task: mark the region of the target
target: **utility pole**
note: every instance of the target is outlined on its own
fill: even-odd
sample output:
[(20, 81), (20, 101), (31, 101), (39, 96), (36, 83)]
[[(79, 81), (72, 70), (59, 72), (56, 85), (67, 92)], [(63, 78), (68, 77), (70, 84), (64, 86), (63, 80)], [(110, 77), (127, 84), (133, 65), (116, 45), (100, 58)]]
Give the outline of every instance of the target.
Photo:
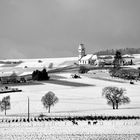
[(30, 120), (30, 109), (29, 111), (30, 107), (29, 96), (28, 98), (28, 122), (30, 122), (29, 118)]

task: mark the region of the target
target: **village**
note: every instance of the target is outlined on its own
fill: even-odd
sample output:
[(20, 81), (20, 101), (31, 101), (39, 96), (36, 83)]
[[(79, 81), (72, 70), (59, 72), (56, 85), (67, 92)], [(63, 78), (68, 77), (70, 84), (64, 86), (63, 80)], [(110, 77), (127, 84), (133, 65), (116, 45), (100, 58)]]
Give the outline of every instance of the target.
[(140, 0), (40, 0), (0, 0), (0, 140), (140, 140), (140, 25)]
[[(2, 93), (0, 93), (0, 97), (1, 103), (7, 101), (6, 108), (3, 108), (0, 113), (0, 131), (1, 139), (37, 139), (79, 139), (93, 139), (91, 138), (100, 139), (139, 139), (139, 131), (140, 125), (139, 116), (140, 112), (139, 107), (140, 106), (139, 99), (140, 101), (139, 91), (140, 81), (135, 81), (134, 85), (129, 84), (130, 80), (110, 76), (108, 69), (114, 67), (111, 65), (99, 65), (105, 62), (103, 57), (98, 57), (95, 55), (86, 54), (84, 46), (80, 44), (78, 50), (79, 56), (71, 58), (42, 59), (28, 60), (22, 60), (23, 62), (15, 66), (11, 67), (13, 64), (7, 67), (0, 67), (1, 75), (1, 89), (3, 89)], [(119, 109), (114, 109), (106, 103), (106, 99), (102, 95), (102, 90), (108, 86), (113, 87), (125, 88), (128, 96), (130, 99), (130, 103), (119, 105)], [(44, 108), (42, 103), (41, 103), (45, 93), (50, 93), (50, 95), (54, 93), (58, 102), (48, 110), (48, 108)], [(49, 80), (38, 81), (33, 79), (32, 75), (35, 70), (41, 71), (45, 68), (47, 69)], [(79, 67), (91, 68), (85, 73), (79, 73)], [(127, 65), (132, 69), (140, 66), (136, 64), (134, 65)], [(134, 58), (131, 57), (127, 60), (135, 62)], [(120, 67), (124, 67), (122, 62)], [(11, 69), (15, 71), (11, 73)], [(16, 92), (12, 90), (16, 88)], [(51, 62), (51, 67), (49, 67)], [(37, 61), (41, 60), (41, 62)]]
[[(54, 58), (54, 60), (50, 60), (51, 62), (47, 61), (50, 59), (34, 60), (35, 59), (29, 61), (31, 62), (29, 63), (23, 60), (14, 60), (8, 61), (10, 60), (4, 60), (1, 62), (0, 73), (0, 81), (2, 84), (15, 83), (24, 83), (32, 80), (32, 74), (34, 70), (40, 70), (44, 68), (49, 71), (51, 71), (59, 68), (63, 68), (74, 65), (85, 66), (90, 66), (95, 67), (95, 69), (107, 67), (113, 67), (114, 56), (112, 55), (105, 55), (100, 56), (93, 54), (86, 54), (86, 49), (84, 45), (85, 44), (80, 44), (78, 48), (78, 57), (75, 57), (67, 58), (66, 62), (61, 60), (57, 65)], [(126, 67), (138, 69), (139, 67), (139, 65), (135, 64), (135, 61), (137, 61), (134, 55), (124, 54), (126, 55), (122, 55), (122, 59), (120, 63), (120, 66), (124, 66)], [(51, 68), (50, 66), (51, 63)], [(54, 64), (54, 68), (53, 66)]]

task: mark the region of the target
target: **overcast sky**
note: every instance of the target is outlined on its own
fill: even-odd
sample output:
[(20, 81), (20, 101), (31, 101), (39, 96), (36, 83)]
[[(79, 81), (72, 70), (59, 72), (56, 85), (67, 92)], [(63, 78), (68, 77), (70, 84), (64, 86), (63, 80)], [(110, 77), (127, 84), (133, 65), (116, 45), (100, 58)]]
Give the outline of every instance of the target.
[(0, 58), (24, 58), (55, 57), (76, 56), (79, 43), (84, 43), (86, 48), (87, 53), (93, 53), (99, 50), (113, 48), (124, 48), (129, 47), (139, 48), (140, 44), (140, 0), (0, 0)]

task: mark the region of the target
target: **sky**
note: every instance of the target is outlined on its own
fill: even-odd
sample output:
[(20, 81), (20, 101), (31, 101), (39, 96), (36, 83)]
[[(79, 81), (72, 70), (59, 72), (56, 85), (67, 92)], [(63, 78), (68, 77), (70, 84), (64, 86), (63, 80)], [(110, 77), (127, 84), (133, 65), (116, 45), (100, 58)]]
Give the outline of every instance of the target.
[(87, 53), (93, 53), (102, 50), (108, 49), (129, 48), (139, 48), (140, 44), (140, 0), (0, 0), (0, 59), (13, 58), (39, 58), (56, 57), (77, 56), (78, 52), (77, 50), (80, 43), (82, 43), (85, 45)]

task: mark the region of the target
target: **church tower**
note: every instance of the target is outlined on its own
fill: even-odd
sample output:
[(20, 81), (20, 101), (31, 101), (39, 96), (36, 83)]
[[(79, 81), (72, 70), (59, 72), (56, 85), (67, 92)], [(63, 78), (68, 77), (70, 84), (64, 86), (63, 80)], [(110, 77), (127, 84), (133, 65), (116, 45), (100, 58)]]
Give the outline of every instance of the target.
[(85, 57), (85, 49), (84, 44), (80, 44), (78, 49), (79, 55), (79, 59), (81, 59), (84, 55)]

